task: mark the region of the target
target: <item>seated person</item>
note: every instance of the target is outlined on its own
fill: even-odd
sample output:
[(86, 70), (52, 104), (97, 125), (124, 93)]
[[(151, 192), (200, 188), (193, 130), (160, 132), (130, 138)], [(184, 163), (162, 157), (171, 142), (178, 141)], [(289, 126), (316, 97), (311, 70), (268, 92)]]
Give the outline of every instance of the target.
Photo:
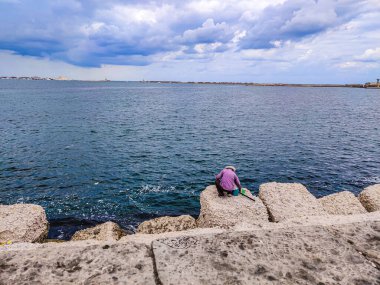
[(224, 196), (224, 192), (227, 192), (228, 194), (232, 194), (232, 191), (238, 188), (240, 193), (241, 191), (241, 185), (238, 177), (235, 172), (236, 172), (236, 168), (232, 166), (226, 166), (216, 177), (215, 184), (217, 188), (219, 196)]

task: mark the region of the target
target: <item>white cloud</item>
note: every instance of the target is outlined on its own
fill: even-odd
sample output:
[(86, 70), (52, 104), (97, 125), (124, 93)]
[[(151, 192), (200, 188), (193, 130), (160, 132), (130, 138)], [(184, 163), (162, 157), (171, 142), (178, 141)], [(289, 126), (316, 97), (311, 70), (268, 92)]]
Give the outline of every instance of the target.
[(380, 61), (380, 47), (379, 47), (372, 49), (368, 49), (361, 55), (356, 58), (360, 60), (371, 61)]
[(183, 34), (182, 38), (182, 42), (187, 43), (202, 43), (223, 42), (227, 42), (231, 40), (234, 36), (228, 25), (224, 22), (215, 24), (213, 19), (207, 19), (202, 25), (202, 26), (192, 30), (186, 30)]
[[(136, 72), (135, 80), (143, 76), (147, 79), (174, 80), (178, 79), (195, 80), (201, 76), (200, 80), (218, 80), (271, 81), (274, 75), (279, 81), (304, 80), (336, 81), (351, 78), (358, 82), (367, 81), (365, 77), (379, 69), (380, 51), (380, 2), (375, 0), (356, 1), (352, 0), (289, 1), (283, 0), (267, 1), (249, 0), (210, 0), (177, 1), (173, 0), (153, 1), (80, 1), (76, 0), (25, 2), (14, 5), (15, 1), (0, 1), (0, 49), (13, 51), (6, 56), (8, 64), (11, 58), (20, 65), (9, 64), (6, 71), (1, 61), (2, 72), (8, 73), (19, 68), (23, 59), (30, 66), (35, 66), (34, 72), (44, 74), (58, 70), (68, 70), (79, 77), (99, 76), (103, 72), (110, 72), (107, 77), (117, 79), (122, 78), (115, 72), (125, 68)], [(126, 73), (125, 79), (129, 79), (130, 74)], [(1, 60), (6, 61), (4, 53)], [(341, 73), (349, 70), (351, 74)]]
[(380, 66), (380, 64), (378, 63), (359, 62), (357, 61), (348, 61), (346, 62), (342, 62), (336, 65), (338, 67), (344, 69), (363, 69), (367, 70), (368, 69), (372, 69), (379, 68)]
[(292, 17), (288, 20), (285, 23), (281, 28), (281, 32), (296, 33), (300, 33), (319, 30), (330, 27), (335, 24), (338, 18), (333, 5), (331, 1), (323, 1), (313, 2), (312, 0), (310, 5), (306, 5), (299, 10), (294, 11)]

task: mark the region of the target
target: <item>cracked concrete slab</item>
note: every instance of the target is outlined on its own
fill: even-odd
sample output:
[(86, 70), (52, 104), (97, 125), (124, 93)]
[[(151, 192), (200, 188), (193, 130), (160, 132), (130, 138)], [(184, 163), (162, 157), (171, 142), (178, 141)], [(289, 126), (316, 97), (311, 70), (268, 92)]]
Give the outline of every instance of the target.
[[(229, 232), (202, 236), (170, 238), (155, 241), (152, 243), (158, 277), (163, 284), (307, 284), (380, 284), (380, 271), (372, 261), (358, 251), (353, 244), (347, 241), (347, 235), (354, 233), (356, 245), (363, 244), (376, 237), (377, 223), (368, 222), (352, 225), (352, 229), (345, 232), (340, 231), (339, 227), (333, 228), (322, 226), (260, 230), (247, 232)], [(377, 242), (368, 244), (368, 250), (378, 251)], [(362, 235), (355, 234), (360, 227)]]
[(346, 216), (318, 216), (290, 219), (281, 223), (264, 223), (261, 228), (243, 228), (238, 231), (229, 231), (218, 229), (196, 229), (183, 232), (173, 232), (149, 235), (136, 234), (125, 237), (118, 241), (103, 242), (92, 240), (41, 244), (21, 243), (0, 247), (0, 285), (17, 284), (149, 284), (328, 284), (380, 284), (379, 254), (380, 250), (380, 212)]
[(2, 252), (0, 258), (0, 285), (27, 284), (138, 284), (151, 285), (156, 284), (153, 267), (153, 260), (151, 248), (143, 244), (137, 244), (133, 243), (125, 244), (113, 242), (114, 243), (90, 243), (70, 242), (70, 246), (54, 245), (44, 245), (34, 249)]

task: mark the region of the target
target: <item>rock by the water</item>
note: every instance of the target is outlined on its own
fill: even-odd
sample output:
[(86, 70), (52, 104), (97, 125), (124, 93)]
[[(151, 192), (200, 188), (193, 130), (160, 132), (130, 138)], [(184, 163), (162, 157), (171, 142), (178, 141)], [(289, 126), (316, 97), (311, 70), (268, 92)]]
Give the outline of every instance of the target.
[(125, 232), (121, 229), (119, 225), (113, 222), (107, 222), (98, 225), (94, 227), (85, 229), (75, 232), (71, 239), (73, 241), (85, 240), (89, 240), (94, 239), (92, 240), (107, 241), (114, 241), (118, 240), (123, 236), (125, 235)]
[(16, 204), (12, 205), (0, 205), (0, 242), (4, 242), (8, 241), (15, 242), (41, 242), (47, 237), (49, 226), (44, 209), (41, 206), (32, 204)]
[(272, 182), (260, 185), (259, 196), (268, 209), (270, 220), (274, 222), (280, 222), (287, 219), (305, 216), (316, 216), (328, 214), (323, 208), (316, 198), (301, 184), (297, 183), (280, 183)]
[(198, 228), (186, 231), (151, 234), (138, 234), (125, 236), (118, 241), (107, 242), (94, 240), (72, 241), (61, 243), (18, 243), (7, 246), (0, 246), (0, 284), (135, 284), (185, 284), (293, 284), (308, 285), (331, 284), (378, 284), (380, 279), (379, 235), (380, 231), (380, 211), (370, 213), (351, 215), (331, 215), (304, 217), (287, 220), (281, 223), (262, 223), (263, 228), (244, 231), (234, 231), (216, 228)]
[(366, 209), (368, 212), (380, 211), (380, 184), (375, 184), (364, 189), (359, 195), (359, 199), (361, 203)]
[[(375, 254), (379, 249), (378, 241), (380, 221), (347, 225), (340, 227), (326, 227), (320, 226), (289, 228), (270, 230), (258, 230), (247, 232), (230, 232), (202, 236), (170, 238), (158, 240), (152, 243), (158, 277), (160, 284), (238, 284), (242, 285), (259, 284), (297, 284), (308, 285), (331, 284), (379, 284), (380, 273)], [(361, 249), (363, 244), (368, 244), (368, 248)]]
[(252, 196), (248, 189), (246, 195), (255, 199), (255, 202), (241, 195), (228, 197), (227, 196), (219, 197), (216, 187), (212, 185), (207, 187), (200, 195), (200, 200), (201, 208), (199, 217), (197, 221), (198, 227), (209, 228), (215, 227), (226, 228), (231, 228), (240, 223), (243, 223), (252, 225), (265, 223), (269, 222), (266, 208), (260, 199)]
[(318, 200), (322, 205), (325, 210), (330, 214), (335, 215), (347, 215), (358, 214), (367, 212), (360, 202), (355, 196), (354, 194), (348, 191), (344, 191), (337, 193), (333, 194), (323, 197)]
[(192, 216), (186, 215), (181, 215), (183, 216), (173, 217), (165, 216), (146, 221), (140, 224), (137, 229), (137, 233), (148, 234), (156, 234), (168, 232), (181, 231), (197, 228), (196, 221)]

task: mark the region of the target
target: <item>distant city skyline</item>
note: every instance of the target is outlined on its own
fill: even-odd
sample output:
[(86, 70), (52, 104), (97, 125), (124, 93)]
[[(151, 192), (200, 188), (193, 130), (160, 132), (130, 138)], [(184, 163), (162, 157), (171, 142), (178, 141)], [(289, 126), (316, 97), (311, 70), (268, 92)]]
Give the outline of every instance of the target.
[(165, 0), (151, 1), (82, 1), (70, 0), (62, 1), (0, 0), (0, 76), (35, 76), (56, 78), (60, 76), (81, 80), (155, 80), (198, 81), (313, 83), (356, 83), (375, 82), (380, 75), (380, 4), (379, 0), (353, 1), (349, 0), (333, 1), (329, 0), (257, 1), (218, 1), (214, 0), (186, 1)]

